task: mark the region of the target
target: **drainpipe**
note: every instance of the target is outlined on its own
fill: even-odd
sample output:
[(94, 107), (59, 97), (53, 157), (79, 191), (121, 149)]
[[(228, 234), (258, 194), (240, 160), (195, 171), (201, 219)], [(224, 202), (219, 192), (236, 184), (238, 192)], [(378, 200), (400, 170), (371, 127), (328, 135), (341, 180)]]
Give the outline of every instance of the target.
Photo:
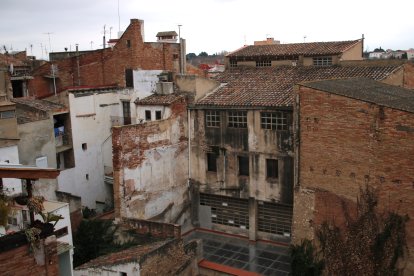
[(191, 124), (190, 115), (190, 111), (191, 110), (187, 109), (188, 122), (188, 187), (190, 187), (191, 177), (191, 133), (190, 122)]

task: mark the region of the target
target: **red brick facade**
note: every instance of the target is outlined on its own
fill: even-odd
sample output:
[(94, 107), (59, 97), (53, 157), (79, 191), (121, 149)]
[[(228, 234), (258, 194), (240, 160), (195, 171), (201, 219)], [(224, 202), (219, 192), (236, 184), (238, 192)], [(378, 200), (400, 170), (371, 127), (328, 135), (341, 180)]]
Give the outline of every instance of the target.
[(56, 243), (56, 238), (49, 240), (49, 238), (45, 244), (44, 250), (45, 254), (44, 258), (44, 264), (37, 264), (33, 253), (29, 253), (29, 245), (24, 245), (17, 248), (0, 253), (0, 275), (9, 276), (16, 276), (37, 275), (41, 276), (46, 275), (51, 276), (55, 276), (59, 275), (59, 266)]
[[(113, 48), (108, 48), (87, 53), (81, 55), (52, 62), (57, 65), (58, 71), (56, 80), (57, 92), (64, 90), (68, 87), (81, 85), (86, 86), (110, 85), (115, 84), (125, 88), (125, 69), (162, 70), (166, 70), (174, 72), (179, 72), (179, 63), (180, 49), (179, 44), (173, 43), (150, 43), (144, 42), (142, 37), (143, 21), (136, 19), (131, 19), (131, 23), (117, 43)], [(36, 70), (33, 74), (34, 78), (30, 83), (29, 88), (30, 94), (40, 98), (53, 94), (53, 80), (51, 77), (51, 64), (47, 63)]]
[[(410, 218), (407, 225), (407, 239), (410, 251), (409, 260), (407, 271), (414, 271), (414, 151), (414, 113), (407, 112), (324, 92), (306, 87), (300, 86), (298, 90), (299, 100), (299, 122), (300, 144), (298, 170), (299, 168), (299, 181), (295, 196), (294, 227), (294, 240), (298, 241), (300, 237), (312, 237), (308, 234), (323, 221), (335, 218), (341, 223), (341, 218), (340, 198), (344, 199), (348, 202), (355, 202), (360, 188), (367, 184), (378, 188), (379, 194), (379, 207), (384, 210), (394, 210), (401, 214), (408, 214)], [(311, 198), (313, 203), (306, 206), (298, 198)], [(306, 218), (301, 216), (311, 213), (313, 217)], [(409, 85), (410, 81), (406, 79), (405, 84)]]

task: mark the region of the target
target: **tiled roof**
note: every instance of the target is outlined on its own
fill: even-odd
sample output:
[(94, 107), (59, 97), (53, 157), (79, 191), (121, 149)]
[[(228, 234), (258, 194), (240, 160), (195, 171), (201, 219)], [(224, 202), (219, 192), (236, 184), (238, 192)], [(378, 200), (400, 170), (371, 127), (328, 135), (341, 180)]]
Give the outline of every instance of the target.
[(36, 109), (48, 112), (50, 111), (53, 112), (67, 111), (67, 108), (63, 105), (44, 100), (35, 99), (31, 97), (23, 97), (19, 98), (15, 98), (11, 99), (11, 101), (17, 104), (25, 105)]
[(141, 257), (148, 253), (161, 247), (166, 244), (165, 240), (160, 242), (157, 242), (145, 245), (140, 245), (136, 246), (120, 251), (101, 256), (90, 261), (76, 268), (78, 270), (80, 269), (95, 268), (103, 266), (109, 266), (113, 265), (126, 263), (131, 262), (139, 262)]
[(179, 94), (173, 93), (171, 94), (164, 95), (160, 94), (153, 94), (149, 96), (142, 99), (139, 99), (135, 100), (135, 104), (138, 105), (160, 105), (167, 106), (184, 97), (182, 94)]
[(375, 81), (371, 79), (363, 78), (352, 78), (348, 79), (327, 80), (303, 83), (301, 85), (326, 92), (360, 100), (400, 110), (402, 110), (414, 113), (414, 92), (411, 90)]
[(354, 40), (350, 41), (324, 42), (297, 43), (285, 44), (257, 45), (252, 45), (244, 47), (231, 53), (226, 56), (230, 57), (234, 57), (238, 58), (245, 57), (250, 57), (267, 56), (271, 57), (280, 56), (293, 56), (302, 55), (306, 56), (325, 55), (333, 55), (342, 53), (346, 50), (360, 42), (360, 40)]
[(88, 96), (97, 93), (99, 94), (116, 92), (120, 90), (122, 88), (120, 88), (116, 85), (106, 85), (102, 86), (87, 86), (69, 87), (65, 89), (70, 93), (74, 94), (75, 97)]
[(288, 66), (283, 66), (263, 68), (247, 67), (232, 69), (218, 75), (215, 80), (225, 84), (214, 92), (208, 95), (196, 103), (196, 106), (237, 107), (291, 107), (294, 101), (293, 96), (293, 86), (298, 83), (305, 81), (332, 79), (355, 77), (364, 77), (376, 80), (382, 80), (396, 70), (402, 66), (333, 66), (325, 67), (303, 66), (298, 67)]
[(158, 32), (156, 36), (157, 37), (172, 36), (178, 36), (178, 34), (174, 31), (167, 31), (163, 32)]

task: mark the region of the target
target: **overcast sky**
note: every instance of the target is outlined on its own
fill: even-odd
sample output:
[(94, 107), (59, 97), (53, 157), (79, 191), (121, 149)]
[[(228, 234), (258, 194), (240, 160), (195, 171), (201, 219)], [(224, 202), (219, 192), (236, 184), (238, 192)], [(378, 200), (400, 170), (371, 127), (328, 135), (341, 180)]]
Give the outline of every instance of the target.
[(118, 29), (124, 30), (129, 24), (131, 18), (144, 19), (145, 31), (145, 41), (149, 42), (156, 41), (156, 32), (175, 30), (178, 34), (178, 25), (181, 24), (181, 36), (187, 40), (187, 53), (193, 52), (197, 54), (204, 50), (210, 54), (223, 51), (233, 51), (246, 44), (252, 44), (256, 40), (263, 40), (270, 36), (284, 43), (349, 40), (357, 39), (365, 34), (365, 50), (371, 51), (380, 46), (385, 49), (403, 49), (414, 48), (414, 0), (404, 0), (385, 1), (355, 0), (340, 1), (334, 0), (292, 0), (288, 1), (262, 0), (208, 0), (202, 1), (190, 0), (87, 0), (1, 0), (0, 17), (0, 45), (14, 51), (27, 49), (29, 55), (35, 55), (39, 58), (46, 58), (45, 46), (49, 52), (49, 36), (52, 51), (64, 51), (65, 47), (74, 51), (75, 44), (79, 44), (80, 51), (101, 48), (104, 25), (106, 25), (107, 37), (117, 38)]

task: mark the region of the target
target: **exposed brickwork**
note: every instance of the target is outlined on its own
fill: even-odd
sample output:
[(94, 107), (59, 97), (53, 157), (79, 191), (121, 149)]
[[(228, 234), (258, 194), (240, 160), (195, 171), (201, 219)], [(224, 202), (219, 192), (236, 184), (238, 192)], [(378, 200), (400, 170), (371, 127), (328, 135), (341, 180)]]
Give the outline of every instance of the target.
[[(141, 69), (146, 70), (159, 69), (179, 72), (178, 61), (180, 54), (179, 44), (173, 43), (151, 43), (143, 42), (141, 31), (143, 21), (136, 19), (131, 19), (131, 23), (117, 43), (113, 48), (107, 48), (83, 54), (78, 57), (71, 57), (53, 62), (58, 68), (58, 77), (56, 80), (57, 92), (61, 91), (70, 86), (85, 85), (107, 85), (116, 84), (125, 88), (125, 69)], [(30, 83), (29, 88), (30, 94), (40, 98), (53, 94), (52, 78), (45, 78), (46, 75), (51, 76), (51, 64), (47, 63), (36, 70), (33, 74), (34, 78)]]
[[(295, 208), (315, 208), (313, 222), (317, 225), (326, 218), (333, 217), (339, 219), (340, 214), (338, 197), (348, 201), (356, 202), (360, 187), (369, 184), (379, 189), (379, 205), (380, 209), (396, 211), (401, 214), (407, 214), (414, 219), (414, 114), (323, 92), (305, 87), (300, 85), (298, 92), (300, 99), (300, 128), (299, 181), (300, 189), (296, 192), (300, 193), (301, 189), (320, 190), (327, 191), (323, 193), (316, 193), (314, 206), (302, 206), (300, 201), (295, 202)], [(407, 225), (407, 238), (410, 251), (408, 271), (414, 272), (414, 221), (412, 218)], [(301, 212), (295, 212), (295, 221), (302, 221)]]
[(58, 259), (56, 243), (56, 238), (52, 239), (48, 238), (50, 239), (46, 239), (44, 250), (45, 254), (45, 260), (44, 264), (37, 264), (33, 253), (29, 253), (29, 245), (24, 245), (19, 247), (12, 250), (7, 251), (0, 254), (0, 275), (7, 276), (13, 276), (40, 275), (38, 276), (46, 275), (50, 276), (59, 275)]
[[(182, 216), (182, 209), (184, 208), (187, 195), (186, 190), (186, 180), (185, 165), (177, 168), (177, 162), (181, 164), (186, 160), (187, 140), (187, 101), (185, 97), (177, 97), (175, 102), (170, 105), (171, 115), (168, 119), (140, 124), (113, 128), (112, 136), (113, 150), (115, 216), (118, 218), (123, 217), (130, 217), (176, 223), (178, 218)], [(161, 197), (165, 198), (163, 208), (146, 213), (146, 205), (157, 201)], [(163, 184), (149, 185), (153, 181), (148, 174), (153, 174), (152, 170), (158, 172), (151, 177), (157, 177), (161, 175), (164, 180)], [(170, 163), (172, 167), (162, 170), (158, 167), (163, 162)], [(163, 152), (163, 158), (172, 158), (160, 161), (161, 156), (156, 150)], [(154, 159), (148, 159), (148, 155), (154, 154)], [(150, 173), (146, 168), (153, 168)]]
[(154, 237), (161, 238), (181, 238), (181, 229), (180, 225), (165, 223), (151, 221), (147, 220), (131, 219), (122, 219), (122, 223), (131, 227), (137, 232), (141, 234), (149, 234)]

